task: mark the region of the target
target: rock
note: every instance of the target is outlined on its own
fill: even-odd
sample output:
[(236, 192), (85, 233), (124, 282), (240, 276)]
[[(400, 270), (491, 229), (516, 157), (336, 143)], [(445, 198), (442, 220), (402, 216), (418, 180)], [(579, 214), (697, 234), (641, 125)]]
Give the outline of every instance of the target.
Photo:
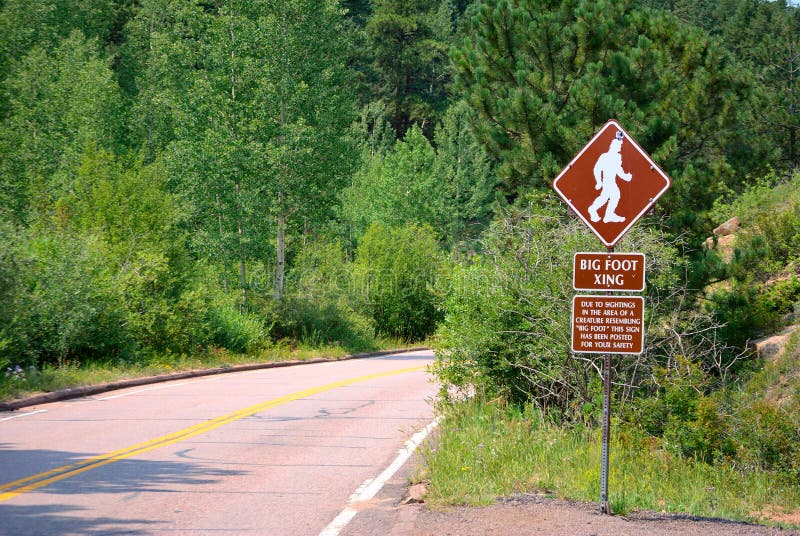
[(780, 355), (788, 342), (790, 337), (796, 330), (800, 329), (800, 325), (794, 325), (788, 327), (778, 334), (749, 342), (749, 346), (754, 349), (758, 357), (765, 360), (775, 359)]
[(708, 238), (705, 242), (705, 247), (709, 250), (716, 249), (718, 253), (725, 263), (729, 263), (733, 257), (734, 245), (736, 238), (732, 233), (731, 235), (727, 235), (718, 237), (715, 246), (713, 237)]
[(402, 502), (402, 504), (424, 503), (424, 497), (427, 492), (427, 486), (425, 482), (422, 482), (417, 484), (413, 485), (409, 488), (408, 495)]
[(713, 234), (720, 237), (734, 234), (739, 228), (740, 223), (739, 218), (735, 216), (719, 226), (713, 230)]

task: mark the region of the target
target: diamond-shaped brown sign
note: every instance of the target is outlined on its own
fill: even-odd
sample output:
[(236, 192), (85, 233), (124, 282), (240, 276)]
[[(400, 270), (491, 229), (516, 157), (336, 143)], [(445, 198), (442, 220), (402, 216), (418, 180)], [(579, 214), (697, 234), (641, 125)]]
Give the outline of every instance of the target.
[(671, 180), (648, 155), (615, 120), (609, 120), (553, 181), (553, 188), (578, 216), (598, 237), (605, 246), (612, 248), (632, 226), (652, 208), (657, 199), (661, 197), (671, 185)]

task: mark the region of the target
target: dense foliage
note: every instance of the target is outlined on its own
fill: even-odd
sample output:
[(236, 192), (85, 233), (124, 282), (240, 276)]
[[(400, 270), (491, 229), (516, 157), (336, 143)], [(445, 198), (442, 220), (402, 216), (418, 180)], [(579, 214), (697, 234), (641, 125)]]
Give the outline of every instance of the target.
[[(800, 308), (798, 178), (789, 178), (800, 162), (799, 9), (782, 1), (596, 0), (233, 0), (225, 3), (194, 0), (0, 1), (0, 368), (12, 371), (91, 363), (143, 362), (164, 356), (231, 351), (254, 354), (273, 344), (339, 344), (350, 350), (372, 348), (383, 335), (418, 341), (438, 331), (437, 372), (445, 384), (534, 405), (565, 420), (593, 422), (597, 415), (597, 362), (568, 353), (569, 268), (573, 252), (597, 244), (548, 194), (550, 181), (600, 125), (615, 117), (674, 179), (673, 189), (621, 247), (648, 253), (648, 350), (642, 357), (620, 360), (615, 370), (629, 417), (683, 456), (772, 460), (768, 464), (795, 475), (797, 451), (786, 447), (798, 428), (771, 400), (753, 405), (733, 387), (757, 366), (743, 358), (747, 340), (785, 325)], [(715, 224), (739, 215), (743, 227), (729, 251), (705, 242)], [(774, 439), (774, 447), (755, 448), (761, 430)], [(735, 420), (714, 420), (730, 409)]]
[(698, 28), (681, 23), (677, 18), (663, 12), (637, 9), (629, 1), (569, 1), (495, 0), (483, 2), (471, 22), (469, 37), (453, 54), (460, 88), (479, 116), (477, 131), (480, 140), (499, 161), (504, 190), (511, 198), (529, 189), (545, 187), (600, 126), (613, 117), (620, 121), (673, 179), (675, 184), (666, 200), (659, 204), (675, 230), (695, 229), (715, 198), (728, 186), (738, 187), (744, 173), (765, 168), (764, 144), (755, 131), (744, 137), (743, 125), (754, 90), (750, 74), (740, 68), (732, 54)]

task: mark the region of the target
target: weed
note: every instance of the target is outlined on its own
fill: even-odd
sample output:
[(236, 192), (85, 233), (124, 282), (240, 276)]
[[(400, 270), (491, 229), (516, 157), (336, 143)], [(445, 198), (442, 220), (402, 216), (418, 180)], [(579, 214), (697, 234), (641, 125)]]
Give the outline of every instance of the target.
[[(599, 500), (600, 460), (600, 430), (577, 427), (571, 430), (550, 423), (531, 407), (523, 410), (507, 407), (501, 402), (487, 402), (478, 398), (446, 407), (437, 446), (423, 451), (426, 462), (425, 474), (432, 480), (426, 499), (434, 505), (453, 504), (486, 505), (497, 497), (523, 491), (538, 491), (562, 497), (588, 501)], [(800, 506), (800, 489), (775, 477), (774, 472), (753, 468), (738, 468), (723, 460), (715, 465), (677, 455), (659, 447), (659, 443), (640, 429), (615, 421), (612, 425), (610, 458), (609, 497), (613, 511), (622, 514), (638, 509), (643, 509), (739, 520), (769, 522), (768, 516), (756, 513), (772, 511), (796, 511)]]

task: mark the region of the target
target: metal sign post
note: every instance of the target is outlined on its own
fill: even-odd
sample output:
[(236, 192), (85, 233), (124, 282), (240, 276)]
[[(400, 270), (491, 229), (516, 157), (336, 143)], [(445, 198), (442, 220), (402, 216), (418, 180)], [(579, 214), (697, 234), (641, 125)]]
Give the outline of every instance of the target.
[(610, 393), (611, 387), (610, 382), (611, 354), (604, 354), (603, 384), (602, 434), (601, 455), (601, 471), (600, 494), (600, 503), (601, 511), (606, 514), (612, 514), (608, 498), (609, 451), (610, 421)]
[[(603, 397), (602, 420), (601, 457), (600, 507), (603, 514), (612, 514), (608, 498), (609, 455), (610, 427), (610, 401), (611, 381), (610, 377), (611, 361), (611, 353), (604, 354), (603, 377)], [(614, 252), (614, 247), (608, 247), (607, 249), (610, 254)]]

